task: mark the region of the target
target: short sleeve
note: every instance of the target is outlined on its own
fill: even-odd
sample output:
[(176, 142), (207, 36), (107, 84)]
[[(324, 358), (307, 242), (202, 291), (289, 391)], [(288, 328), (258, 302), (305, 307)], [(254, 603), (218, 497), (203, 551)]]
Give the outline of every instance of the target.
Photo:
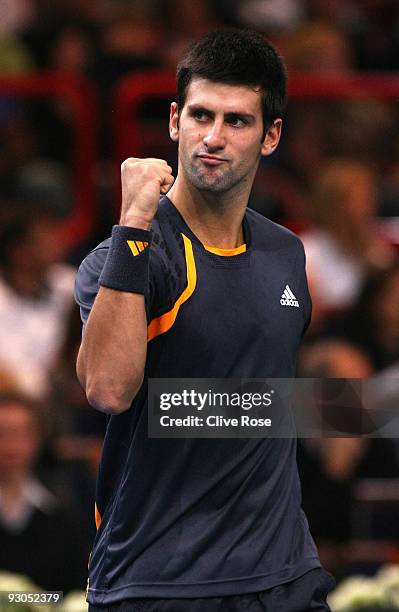
[[(84, 260), (80, 266), (77, 273), (75, 283), (75, 299), (80, 309), (81, 318), (83, 325), (83, 330), (86, 323), (100, 286), (99, 279), (106, 260), (109, 249), (110, 239), (100, 245), (90, 253)], [(174, 288), (176, 284), (171, 273), (159, 252), (157, 245), (151, 245), (150, 260), (149, 283), (148, 293), (145, 297), (145, 303), (147, 319), (149, 321), (169, 307), (169, 304), (174, 302), (171, 287), (171, 282)]]
[(187, 285), (187, 277), (185, 251), (183, 239), (180, 233), (167, 243), (162, 234), (154, 231), (150, 254), (149, 293), (147, 303), (147, 317), (149, 322), (158, 317), (161, 316), (172, 308)]

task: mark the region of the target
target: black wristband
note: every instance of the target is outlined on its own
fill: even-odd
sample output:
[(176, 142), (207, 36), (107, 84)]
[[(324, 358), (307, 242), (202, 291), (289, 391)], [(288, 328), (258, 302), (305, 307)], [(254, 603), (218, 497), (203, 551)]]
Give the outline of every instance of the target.
[(146, 294), (148, 290), (149, 274), (149, 256), (151, 237), (150, 231), (126, 226), (114, 225), (112, 231), (112, 235), (110, 247), (104, 267), (100, 276), (99, 283), (102, 286), (126, 292)]

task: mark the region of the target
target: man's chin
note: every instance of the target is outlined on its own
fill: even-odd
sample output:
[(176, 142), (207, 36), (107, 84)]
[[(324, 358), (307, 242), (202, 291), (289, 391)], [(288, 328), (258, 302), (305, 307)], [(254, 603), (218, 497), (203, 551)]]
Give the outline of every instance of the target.
[(205, 193), (214, 194), (221, 194), (226, 192), (229, 191), (229, 188), (219, 184), (219, 185), (214, 184), (210, 185), (211, 184), (204, 184), (206, 185), (198, 186), (198, 190)]
[(200, 191), (212, 193), (222, 193), (229, 190), (231, 187), (231, 182), (223, 179), (223, 177), (201, 176), (196, 176), (191, 179), (194, 186)]

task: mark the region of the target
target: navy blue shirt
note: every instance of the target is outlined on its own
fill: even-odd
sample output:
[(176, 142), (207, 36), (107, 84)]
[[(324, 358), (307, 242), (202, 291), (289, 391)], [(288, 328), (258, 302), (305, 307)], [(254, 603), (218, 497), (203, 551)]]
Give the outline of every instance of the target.
[[(296, 439), (151, 439), (147, 433), (147, 378), (250, 378), (291, 377), (295, 376), (295, 358), (302, 334), (309, 321), (311, 306), (306, 280), (304, 254), (301, 242), (294, 234), (248, 209), (244, 217), (245, 252), (230, 257), (208, 251), (191, 231), (167, 197), (162, 197), (153, 225), (150, 255), (150, 280), (146, 301), (149, 340), (144, 382), (130, 409), (120, 415), (109, 416), (97, 486), (96, 501), (99, 526), (89, 566), (88, 602), (102, 604), (135, 597), (196, 597), (224, 596), (260, 591), (294, 579), (320, 565), (301, 505), (300, 485), (296, 465)], [(98, 280), (110, 246), (108, 239), (91, 252), (80, 266), (76, 283), (76, 297), (85, 323), (98, 290)]]

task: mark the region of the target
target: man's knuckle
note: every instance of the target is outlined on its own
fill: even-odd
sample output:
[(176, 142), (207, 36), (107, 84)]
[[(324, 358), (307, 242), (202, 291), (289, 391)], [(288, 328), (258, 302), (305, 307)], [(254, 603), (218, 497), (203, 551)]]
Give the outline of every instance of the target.
[(124, 160), (121, 165), (123, 167), (129, 166), (138, 162), (137, 158), (131, 157), (129, 157)]
[(151, 165), (144, 165), (141, 171), (144, 177), (150, 179), (154, 178), (158, 175), (157, 174), (156, 168), (155, 168)]
[(134, 170), (136, 169), (137, 165), (137, 160), (134, 158), (129, 158), (125, 160), (124, 160), (121, 165), (121, 173), (124, 175), (129, 174)]

